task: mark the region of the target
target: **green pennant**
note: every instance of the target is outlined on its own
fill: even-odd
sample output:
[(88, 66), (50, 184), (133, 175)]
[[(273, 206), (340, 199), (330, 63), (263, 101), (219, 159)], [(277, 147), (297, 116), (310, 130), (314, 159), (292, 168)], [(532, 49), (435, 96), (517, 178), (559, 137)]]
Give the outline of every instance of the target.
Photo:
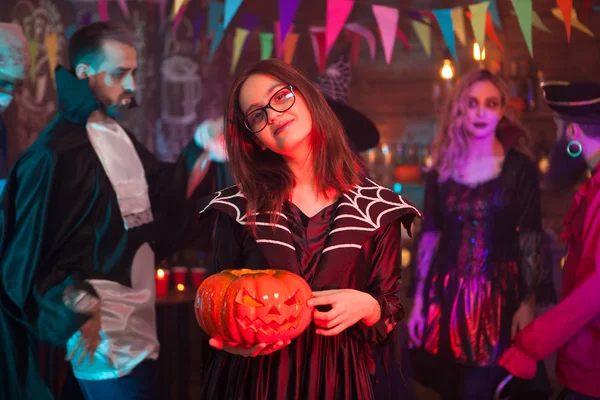
[(527, 45), (530, 55), (533, 59), (532, 36), (532, 16), (533, 18), (532, 0), (511, 0), (518, 19), (519, 23), (522, 33)]

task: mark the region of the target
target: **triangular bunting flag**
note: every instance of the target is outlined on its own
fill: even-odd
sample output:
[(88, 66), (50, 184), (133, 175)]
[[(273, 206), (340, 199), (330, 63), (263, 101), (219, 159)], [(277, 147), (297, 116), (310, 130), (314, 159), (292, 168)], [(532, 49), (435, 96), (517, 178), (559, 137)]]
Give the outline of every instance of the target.
[(455, 61), (458, 62), (458, 59), (456, 54), (454, 34), (452, 18), (451, 14), (452, 10), (450, 9), (439, 9), (437, 10), (433, 10), (433, 13), (439, 24), (443, 37), (450, 52)]
[(220, 21), (223, 16), (224, 10), (224, 4), (220, 2), (210, 1), (208, 7), (207, 36), (212, 36), (216, 31), (220, 25)]
[(326, 29), (326, 54), (328, 54), (333, 46), (353, 7), (354, 3), (352, 0), (327, 0)]
[(431, 58), (431, 29), (429, 25), (412, 19), (411, 24), (416, 33), (419, 40), (426, 54)]
[(224, 36), (224, 32), (225, 30), (222, 24), (219, 24), (213, 34), (213, 35), (209, 51), (208, 59), (208, 63), (211, 63), (214, 55), (216, 51)]
[(552, 33), (550, 29), (547, 27), (545, 25), (540, 18), (538, 13), (534, 10), (532, 13), (532, 25), (539, 30), (543, 31), (547, 33)]
[(372, 8), (373, 13), (378, 24), (384, 50), (385, 58), (387, 64), (390, 64), (396, 37), (397, 26), (399, 15), (398, 9), (379, 5), (373, 5)]
[(396, 31), (396, 37), (401, 41), (403, 45), (406, 50), (412, 50), (412, 47), (406, 36), (399, 26)]
[(183, 18), (188, 6), (187, 2), (186, 4), (185, 4), (179, 8), (178, 12), (173, 22), (173, 30), (174, 34), (176, 33), (183, 19)]
[(81, 21), (82, 26), (86, 26), (92, 23), (92, 17), (93, 17), (92, 13), (86, 13), (82, 18), (82, 23)]
[(29, 39), (28, 44), (30, 54), (30, 58), (31, 66), (29, 72), (30, 72), (30, 76), (31, 82), (34, 82), (37, 74), (37, 63), (38, 49), (39, 45), (37, 41), (33, 39)]
[(376, 40), (374, 34), (368, 29), (364, 27), (358, 23), (350, 23), (345, 25), (345, 28), (361, 36), (367, 41), (369, 48), (371, 59), (373, 60), (375, 59), (376, 45)]
[(130, 14), (127, 3), (127, 0), (118, 0), (118, 4), (124, 16), (128, 19), (130, 18)]
[(488, 1), (490, 3), (488, 8), (488, 12), (490, 12), (493, 23), (493, 25), (499, 29), (501, 32), (502, 30), (502, 26), (499, 12), (498, 11), (496, 0), (479, 0), (479, 2)]
[(53, 33), (45, 36), (45, 43), (48, 60), (48, 65), (50, 70), (50, 74), (53, 81), (55, 80), (55, 69), (57, 65), (58, 61), (58, 46), (57, 33)]
[(283, 41), (286, 35), (289, 31), (291, 25), (293, 21), (299, 5), (300, 0), (279, 0), (279, 12), (280, 30), (279, 34)]
[(424, 18), (421, 12), (420, 12), (416, 10), (403, 10), (404, 13), (412, 20), (414, 20), (425, 24), (429, 24), (428, 23)]
[(440, 28), (439, 28), (438, 24), (432, 22), (436, 21), (436, 17), (432, 11), (420, 11), (421, 14), (425, 23), (429, 25), (431, 29), (437, 31), (435, 32), (440, 32)]
[(223, 28), (226, 29), (237, 12), (243, 0), (225, 0), (224, 9), (224, 17)]
[(193, 32), (192, 43), (194, 48), (195, 48), (199, 38), (206, 19), (205, 15), (201, 13), (199, 13), (194, 20), (193, 27)]
[[(579, 21), (576, 10), (573, 8), (571, 15), (571, 26), (576, 29), (582, 32), (591, 37), (595, 37), (592, 31), (589, 30), (584, 24)], [(552, 10), (553, 15), (559, 20), (563, 21), (562, 13), (557, 7)]]
[(108, 7), (108, 0), (98, 0), (97, 6), (97, 10), (101, 21), (107, 21), (109, 20)]
[(299, 34), (295, 33), (289, 32), (286, 37), (284, 41), (284, 50), (283, 59), (285, 63), (290, 64), (292, 63), (296, 48), (297, 43), (299, 38)]
[(584, 19), (592, 7), (592, 2), (593, 4), (594, 0), (584, 0), (584, 3), (581, 9), (580, 15), (580, 19)]
[(250, 31), (246, 29), (237, 27), (235, 31), (233, 42), (233, 48), (232, 61), (230, 71), (231, 76), (234, 73), (240, 58), (242, 50), (246, 41)]
[(487, 11), (488, 6), (490, 2), (483, 2), (481, 3), (468, 5), (471, 12), (471, 23), (475, 39), (481, 49), (483, 49), (485, 45), (485, 31)]
[(532, 21), (533, 15), (532, 4), (532, 0), (511, 0), (516, 14), (518, 19), (521, 30), (531, 57), (533, 58), (532, 39)]
[(274, 24), (275, 51), (276, 57), (282, 60), (284, 51), (284, 37), (287, 37), (287, 34), (291, 33), (294, 29), (294, 24), (290, 24), (287, 32), (281, 34), (281, 28), (280, 21), (275, 21)]
[(452, 9), (451, 14), (452, 22), (454, 31), (458, 40), (463, 47), (467, 45), (466, 36), (466, 31), (464, 21), (464, 13), (462, 7), (456, 7)]
[(311, 41), (314, 55), (316, 63), (319, 69), (319, 73), (321, 73), (325, 70), (326, 62), (325, 36), (326, 28), (324, 27), (319, 27), (311, 26), (309, 29), (311, 36)]
[(170, 18), (173, 21), (177, 18), (181, 11), (182, 7), (184, 7), (188, 2), (188, 0), (174, 0), (173, 3), (172, 10)]
[(273, 44), (274, 34), (269, 32), (261, 32), (259, 34), (260, 44), (260, 48), (261, 60), (268, 59), (272, 57), (273, 48)]
[(556, 0), (562, 15), (562, 19), (564, 23), (567, 37), (567, 41), (570, 42), (571, 27), (572, 17), (572, 0)]
[(492, 20), (491, 14), (488, 12), (486, 16), (486, 36), (490, 38), (498, 47), (501, 51), (504, 51), (504, 48), (497, 35)]

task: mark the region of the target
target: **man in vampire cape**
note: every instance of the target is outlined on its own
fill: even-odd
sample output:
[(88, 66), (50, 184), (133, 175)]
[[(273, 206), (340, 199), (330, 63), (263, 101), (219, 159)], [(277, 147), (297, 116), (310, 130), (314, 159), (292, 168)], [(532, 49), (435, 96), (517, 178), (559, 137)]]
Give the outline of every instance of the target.
[(202, 167), (210, 153), (192, 141), (174, 164), (161, 163), (115, 120), (134, 104), (136, 53), (128, 32), (120, 25), (102, 22), (89, 25), (74, 33), (69, 43), (70, 70), (59, 66), (55, 72), (60, 113), (20, 157), (11, 171), (2, 198), (0, 213), (0, 343), (0, 398), (15, 400), (53, 398), (38, 372), (37, 340), (68, 348), (67, 353), (86, 399), (154, 399), (157, 395), (154, 364), (159, 352), (155, 322), (154, 253), (169, 254), (181, 243), (186, 224), (193, 224), (194, 207), (187, 199), (204, 174)]

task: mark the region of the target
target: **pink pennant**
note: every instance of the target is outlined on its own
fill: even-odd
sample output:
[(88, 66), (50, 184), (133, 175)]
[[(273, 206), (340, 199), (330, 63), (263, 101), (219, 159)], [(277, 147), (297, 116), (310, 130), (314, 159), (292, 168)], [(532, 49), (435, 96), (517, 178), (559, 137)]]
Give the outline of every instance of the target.
[(328, 0), (327, 3), (326, 30), (326, 54), (328, 55), (344, 25), (354, 5), (354, 1), (350, 0)]
[(173, 30), (174, 34), (176, 33), (179, 27), (179, 26), (183, 19), (184, 14), (189, 4), (185, 4), (180, 7), (180, 8), (173, 22)]
[(97, 10), (99, 14), (102, 21), (107, 21), (109, 20), (108, 9), (108, 0), (98, 0), (97, 6)]
[(118, 4), (124, 16), (128, 19), (130, 18), (130, 14), (127, 3), (127, 0), (118, 0)]
[(406, 50), (412, 50), (412, 47), (410, 43), (402, 30), (398, 26), (396, 33), (396, 37), (401, 41), (403, 45)]
[(397, 26), (399, 15), (399, 10), (394, 8), (378, 5), (373, 5), (372, 8), (373, 13), (378, 24), (384, 50), (387, 65), (391, 62), (391, 59), (395, 42), (397, 31)]

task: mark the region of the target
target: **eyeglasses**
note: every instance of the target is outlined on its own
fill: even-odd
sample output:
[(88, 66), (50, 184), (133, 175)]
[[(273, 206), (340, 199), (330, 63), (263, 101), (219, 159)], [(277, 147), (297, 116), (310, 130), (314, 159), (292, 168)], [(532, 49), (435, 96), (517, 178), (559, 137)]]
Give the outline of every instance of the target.
[(295, 103), (295, 95), (293, 91), (293, 87), (291, 85), (287, 85), (276, 92), (269, 100), (268, 104), (249, 113), (244, 120), (245, 127), (251, 132), (255, 134), (263, 130), (268, 125), (268, 116), (267, 109), (269, 108), (277, 112), (284, 112), (290, 109)]

